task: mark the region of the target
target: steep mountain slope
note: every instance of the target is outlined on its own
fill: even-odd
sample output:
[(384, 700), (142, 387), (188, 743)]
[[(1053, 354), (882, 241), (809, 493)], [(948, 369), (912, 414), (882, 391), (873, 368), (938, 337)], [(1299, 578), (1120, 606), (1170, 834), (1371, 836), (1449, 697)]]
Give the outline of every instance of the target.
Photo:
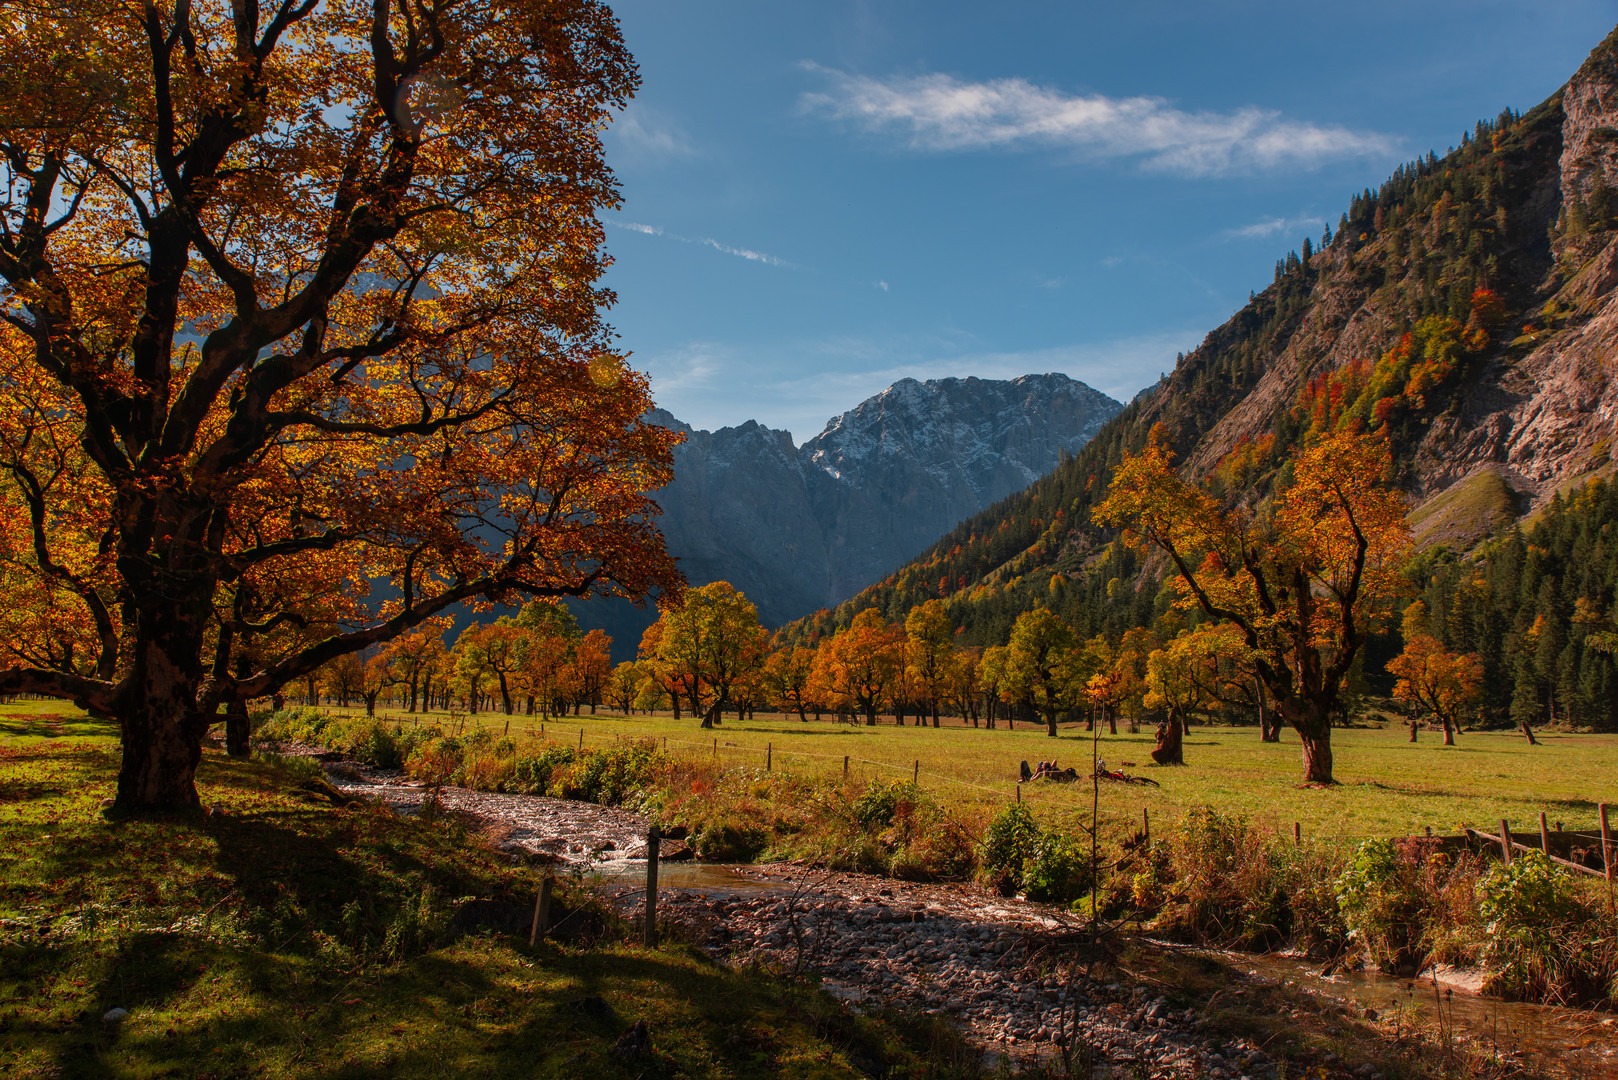
[[(675, 451), (675, 481), (658, 494), (666, 542), (692, 585), (727, 579), (755, 602), (766, 625), (776, 625), (845, 599), (910, 558), (958, 522), (1027, 485), (1082, 448), (1123, 406), (1064, 374), (1042, 374), (1010, 380), (959, 379), (903, 380), (830, 421), (822, 433), (796, 448), (788, 434), (752, 422), (711, 432), (695, 430), (662, 410), (652, 413), (657, 422), (687, 434), (686, 442)], [(625, 606), (579, 605), (575, 609), (585, 625), (602, 625), (615, 637), (615, 653), (631, 655), (652, 615)]]
[(1402, 166), (1378, 191), (1355, 194), (1335, 231), (1278, 262), (1274, 281), (1103, 430), (1085, 450), (1030, 488), (962, 524), (902, 570), (831, 611), (788, 629), (788, 639), (813, 637), (872, 605), (896, 619), (921, 600), (945, 595), (968, 642), (1001, 643), (1017, 613), (1043, 603), (1087, 634), (1141, 624), (1155, 608), (1155, 584), (1089, 519), (1123, 453), (1140, 448), (1153, 426), (1161, 423), (1189, 475), (1260, 498), (1283, 472), (1286, 455), (1317, 431), (1355, 417), (1390, 434), (1421, 537), (1461, 549), (1579, 479), (1607, 469), (1618, 406), (1618, 233), (1618, 38), (1600, 45), (1563, 90), (1522, 117), (1508, 112), (1464, 135), (1461, 147)]

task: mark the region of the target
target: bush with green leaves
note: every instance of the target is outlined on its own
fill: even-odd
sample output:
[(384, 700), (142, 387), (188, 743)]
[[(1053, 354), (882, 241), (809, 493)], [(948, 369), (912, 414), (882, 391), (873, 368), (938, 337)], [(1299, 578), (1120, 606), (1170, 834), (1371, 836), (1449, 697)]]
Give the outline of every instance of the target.
[(295, 742), (322, 743), (321, 735), (331, 719), (317, 708), (305, 706), (301, 707), (285, 707), (272, 713), (257, 729), (257, 735), (260, 740), (273, 743)]
[(615, 806), (622, 805), (650, 785), (655, 773), (666, 763), (666, 757), (657, 748), (655, 740), (644, 739), (624, 742), (610, 748), (586, 750), (553, 771), (550, 786), (552, 795)]
[(1028, 807), (1020, 801), (1009, 805), (993, 818), (984, 835), (978, 860), (982, 879), (1006, 896), (1022, 889), (1025, 864), (1040, 840), (1041, 830)]
[(881, 830), (892, 826), (902, 804), (918, 802), (922, 794), (914, 783), (897, 781), (886, 783), (875, 781), (867, 786), (850, 807), (850, 814), (855, 823), (868, 830)]
[(1091, 861), (1087, 845), (1076, 838), (1055, 830), (1046, 830), (1038, 837), (1024, 863), (1022, 879), (1023, 890), (1028, 900), (1043, 903), (1070, 904), (1087, 895), (1092, 887)]
[(561, 767), (572, 764), (577, 754), (572, 747), (564, 745), (546, 745), (539, 754), (517, 758), (509, 784), (512, 791), (524, 794), (537, 795), (544, 794), (549, 790), (553, 774)]
[(1490, 988), (1506, 996), (1571, 1004), (1604, 1000), (1609, 1004), (1618, 1003), (1618, 978), (1611, 974), (1618, 969), (1618, 922), (1581, 901), (1574, 879), (1537, 851), (1517, 855), (1509, 865), (1494, 865), (1478, 884), (1478, 910), (1484, 922), (1484, 963), (1496, 972)]
[(1423, 871), (1423, 851), (1385, 839), (1370, 839), (1361, 844), (1335, 884), (1339, 906), (1352, 938), (1361, 942), (1370, 958), (1386, 971), (1415, 974), (1429, 950), (1425, 939), (1428, 877)]
[(1243, 816), (1224, 814), (1207, 806), (1190, 809), (1166, 842), (1170, 870), (1167, 876), (1154, 872), (1153, 886), (1168, 896), (1158, 919), (1157, 932), (1186, 940), (1211, 941), (1248, 947), (1272, 948), (1291, 940), (1303, 943), (1312, 955), (1332, 955), (1339, 951), (1345, 936), (1334, 895), (1320, 886), (1338, 874), (1331, 852), (1311, 845), (1296, 846), (1291, 839), (1257, 831)]

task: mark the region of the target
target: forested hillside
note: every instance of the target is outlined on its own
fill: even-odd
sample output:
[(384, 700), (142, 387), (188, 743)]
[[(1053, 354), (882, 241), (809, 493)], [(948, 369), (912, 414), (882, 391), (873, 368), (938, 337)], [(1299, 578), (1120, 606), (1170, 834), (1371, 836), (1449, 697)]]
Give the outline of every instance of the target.
[[(1613, 243), (1618, 117), (1604, 105), (1615, 96), (1614, 40), (1607, 39), (1563, 91), (1523, 115), (1508, 111), (1465, 132), (1458, 147), (1404, 164), (1378, 188), (1354, 194), (1337, 224), (1277, 261), (1273, 281), (1076, 454), (1037, 484), (964, 522), (905, 568), (850, 600), (783, 630), (786, 641), (814, 641), (873, 605), (894, 621), (928, 599), (944, 598), (962, 645), (1004, 644), (1019, 613), (1047, 606), (1081, 635), (1119, 636), (1166, 607), (1159, 572), (1090, 520), (1119, 462), (1159, 424), (1183, 471), (1230, 502), (1259, 503), (1288, 481), (1288, 457), (1318, 435), (1355, 419), (1388, 437), (1423, 557), (1411, 568), (1414, 593), (1425, 589), (1438, 637), (1483, 655), (1496, 700), (1555, 719), (1592, 720), (1614, 675), (1608, 654), (1584, 647), (1587, 633), (1601, 630), (1613, 599), (1610, 489), (1556, 498), (1609, 468), (1608, 362), (1618, 330), (1618, 244)], [(1523, 535), (1510, 531), (1519, 514), (1537, 508), (1536, 525)]]

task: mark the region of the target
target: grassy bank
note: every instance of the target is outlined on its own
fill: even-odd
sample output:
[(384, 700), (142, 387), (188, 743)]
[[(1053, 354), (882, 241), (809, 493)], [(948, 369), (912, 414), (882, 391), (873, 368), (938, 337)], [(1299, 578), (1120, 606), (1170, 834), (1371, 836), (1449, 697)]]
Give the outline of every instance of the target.
[[(1531, 831), (1541, 811), (1573, 828), (1595, 828), (1598, 802), (1618, 803), (1618, 736), (1540, 732), (1541, 746), (1529, 746), (1519, 733), (1463, 732), (1456, 747), (1443, 747), (1438, 733), (1426, 732), (1412, 745), (1403, 726), (1339, 729), (1332, 734), (1339, 787), (1328, 791), (1300, 789), (1302, 772), (1296, 736), (1286, 730), (1281, 744), (1261, 744), (1256, 728), (1198, 727), (1186, 736), (1186, 768), (1150, 768), (1151, 733), (1099, 735), (1099, 755), (1110, 764), (1135, 763), (1129, 770), (1158, 780), (1162, 787), (1105, 787), (1103, 810), (1138, 819), (1143, 807), (1168, 824), (1193, 807), (1210, 806), (1288, 831), (1296, 820), (1307, 836), (1335, 840), (1454, 831), (1462, 824), (1491, 828), (1502, 816)], [(604, 746), (624, 738), (651, 738), (677, 756), (715, 758), (726, 766), (764, 771), (767, 746), (773, 771), (808, 777), (840, 776), (846, 754), (853, 779), (910, 779), (918, 761), (921, 785), (943, 803), (966, 814), (996, 808), (1014, 798), (1018, 762), (1052, 759), (1087, 771), (1092, 745), (1082, 725), (1062, 726), (1058, 739), (1047, 738), (1042, 727), (975, 729), (950, 720), (940, 729), (883, 725), (872, 728), (762, 714), (750, 722), (729, 721), (708, 733), (693, 720), (661, 716), (616, 716), (603, 712), (544, 723), (544, 742), (578, 746)], [(541, 742), (539, 718), (493, 714), (412, 716), (383, 710), (404, 724), (436, 724), (448, 730), (483, 728), (498, 736), (509, 732), (521, 752)], [(1041, 815), (1088, 811), (1088, 786), (1027, 785), (1022, 794)], [(357, 715), (361, 710), (322, 709), (329, 713)]]
[[(582, 911), (596, 938), (528, 947), (525, 940), (489, 931), (457, 933), (454, 914), (468, 897), (525, 910), (533, 903), (534, 875), (490, 850), (453, 818), (422, 822), (368, 807), (339, 807), (300, 786), (298, 767), (205, 754), (198, 780), (208, 816), (165, 822), (107, 823), (98, 811), (111, 790), (119, 752), (111, 732), (53, 704), (8, 705), (0, 747), (0, 1074), (11, 1076), (393, 1076), (657, 1077), (831, 1077), (926, 1075), (929, 1033), (850, 1018), (814, 991), (755, 972), (725, 970), (674, 940), (655, 951), (628, 945), (609, 917), (590, 911), (582, 893), (564, 891), (558, 902)], [(651, 1050), (621, 1053), (615, 1043), (637, 1019), (651, 1027)], [(102, 1020), (113, 1007), (129, 1010), (121, 1023)]]

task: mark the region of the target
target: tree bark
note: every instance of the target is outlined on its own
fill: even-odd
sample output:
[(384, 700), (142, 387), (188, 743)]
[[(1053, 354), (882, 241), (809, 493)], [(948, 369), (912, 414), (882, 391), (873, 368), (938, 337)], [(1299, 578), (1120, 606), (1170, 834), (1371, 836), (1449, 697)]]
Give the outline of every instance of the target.
[(1413, 719), (1408, 721), (1409, 731), (1409, 743), (1416, 743), (1418, 740), (1418, 722)]
[(235, 702), (227, 707), (225, 725), (226, 747), (227, 754), (232, 757), (243, 758), (250, 756), (250, 720), (245, 702)]
[(1448, 719), (1443, 720), (1444, 740), (1444, 745), (1449, 746), (1455, 745), (1455, 734), (1459, 726)]
[(1327, 727), (1323, 732), (1308, 732), (1300, 731), (1302, 746), (1302, 756), (1306, 772), (1305, 783), (1335, 785), (1336, 781), (1333, 776), (1333, 759), (1330, 741), (1330, 731)]
[(1183, 748), (1184, 726), (1177, 713), (1171, 712), (1170, 716), (1158, 726), (1156, 745), (1150, 756), (1160, 765), (1184, 765)]

